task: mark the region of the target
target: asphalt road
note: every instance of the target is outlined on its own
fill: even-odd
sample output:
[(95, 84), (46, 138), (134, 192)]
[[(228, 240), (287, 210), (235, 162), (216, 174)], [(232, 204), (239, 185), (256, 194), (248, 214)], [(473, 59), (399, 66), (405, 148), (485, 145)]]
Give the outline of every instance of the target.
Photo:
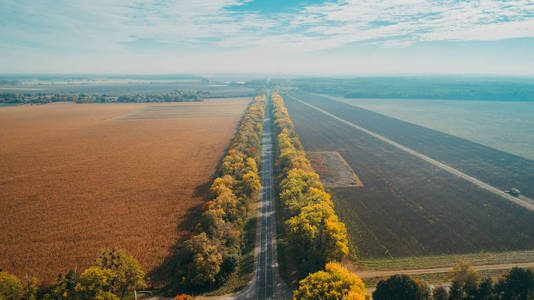
[(259, 204), (256, 243), (254, 278), (249, 286), (234, 298), (241, 299), (277, 299), (286, 298), (284, 295), (286, 289), (283, 284), (278, 278), (277, 262), (276, 257), (276, 233), (275, 212), (273, 190), (273, 165), (271, 117), (271, 102), (270, 97), (267, 97), (267, 103), (266, 107), (262, 140), (262, 147), (261, 182), (262, 187), (259, 193)]
[(259, 236), (260, 246), (256, 271), (257, 277), (257, 299), (273, 299), (274, 295), (275, 267), (275, 249), (274, 244), (275, 232), (274, 208), (273, 201), (273, 177), (272, 166), (273, 162), (272, 145), (270, 98), (268, 102), (266, 109), (262, 142), (262, 152), (261, 183), (262, 185), (259, 218)]
[(414, 150), (376, 133), (339, 117), (325, 110), (301, 100), (294, 98), (295, 100), (308, 106), (318, 111), (343, 123), (361, 131), (374, 137), (399, 149), (419, 158), (444, 170), (448, 172), (472, 183), (483, 189), (488, 191), (529, 210), (534, 211), (534, 202), (532, 199), (524, 197), (516, 197), (506, 193), (499, 189), (460, 171), (452, 167)]

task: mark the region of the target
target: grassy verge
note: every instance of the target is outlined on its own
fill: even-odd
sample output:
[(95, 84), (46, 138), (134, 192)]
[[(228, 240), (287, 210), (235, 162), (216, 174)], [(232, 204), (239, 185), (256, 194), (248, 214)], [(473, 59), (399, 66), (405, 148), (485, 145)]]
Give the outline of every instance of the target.
[(258, 204), (256, 203), (251, 206), (250, 214), (245, 225), (245, 243), (238, 267), (230, 276), (227, 282), (222, 286), (217, 289), (206, 294), (206, 296), (217, 296), (234, 293), (242, 290), (247, 286), (252, 278), (254, 270), (255, 241), (256, 237), (257, 219)]
[(360, 270), (404, 270), (413, 269), (434, 268), (454, 266), (460, 262), (467, 262), (474, 266), (479, 265), (505, 264), (514, 263), (522, 263), (534, 261), (534, 250), (527, 250), (525, 251), (491, 252), (484, 252), (467, 254), (451, 255), (426, 256), (418, 257), (392, 258), (364, 259), (359, 259), (356, 265)]

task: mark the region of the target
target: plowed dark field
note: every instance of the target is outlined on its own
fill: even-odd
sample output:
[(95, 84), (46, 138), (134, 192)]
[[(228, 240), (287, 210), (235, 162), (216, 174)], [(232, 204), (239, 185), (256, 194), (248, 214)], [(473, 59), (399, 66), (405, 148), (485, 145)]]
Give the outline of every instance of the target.
[[(331, 189), (338, 213), (347, 226), (352, 241), (361, 257), (403, 256), (476, 252), (486, 250), (496, 251), (534, 248), (534, 213), (518, 206), (377, 139), (294, 100), (293, 96), (285, 95), (284, 99), (306, 151), (338, 151), (358, 175), (364, 186), (359, 188), (339, 188)], [(307, 94), (296, 96), (301, 100), (311, 103), (336, 115), (412, 148), (433, 158), (449, 163), (444, 157), (457, 162), (449, 164), (473, 176), (485, 174), (479, 178), (493, 184), (506, 175), (494, 174), (503, 171), (516, 172), (525, 161), (518, 157), (421, 127), (410, 124), (345, 104)], [(514, 186), (525, 186), (520, 184), (528, 174), (530, 166), (526, 164), (526, 170), (514, 177)], [(475, 169), (477, 161), (480, 165), (477, 173), (467, 171)], [(491, 163), (497, 159), (496, 165)]]

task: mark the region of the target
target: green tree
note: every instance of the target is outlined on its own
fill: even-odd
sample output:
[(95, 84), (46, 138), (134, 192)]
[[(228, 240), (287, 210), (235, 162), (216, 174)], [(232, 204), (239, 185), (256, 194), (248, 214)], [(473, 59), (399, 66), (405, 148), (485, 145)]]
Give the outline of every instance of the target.
[(310, 274), (304, 279), (300, 281), (298, 290), (294, 294), (294, 300), (319, 299), (333, 300), (336, 299), (360, 299), (362, 300), (369, 299), (370, 294), (366, 293), (364, 284), (358, 277), (347, 270), (337, 263), (328, 263), (325, 268), (325, 271), (320, 271)]
[(438, 286), (440, 287), (436, 287), (433, 291), (433, 299), (436, 300), (448, 300), (448, 293), (446, 289), (442, 286)]
[(75, 289), (79, 281), (79, 276), (74, 270), (70, 270), (66, 275), (59, 275), (57, 280), (54, 284), (50, 286), (49, 291), (42, 297), (46, 300), (67, 299), (75, 299), (76, 295)]
[(477, 293), (475, 299), (480, 300), (487, 300), (492, 299), (493, 289), (493, 282), (491, 278), (485, 278), (479, 285)]
[(426, 292), (420, 290), (422, 287), (418, 285), (416, 281), (412, 280), (409, 276), (405, 275), (394, 275), (386, 280), (382, 280), (377, 284), (375, 292), (373, 294), (373, 300), (419, 300), (428, 299), (428, 296)]
[(16, 276), (12, 275), (5, 271), (0, 271), (0, 299), (5, 300), (3, 299), (10, 300), (15, 300), (22, 299), (24, 292), (22, 285), (20, 281)]
[(449, 292), (449, 300), (462, 300), (463, 298), (463, 292), (461, 283), (458, 281), (453, 281)]
[(426, 282), (419, 279), (416, 279), (414, 280), (417, 286), (417, 299), (429, 299), (430, 297), (431, 291), (429, 286)]
[(134, 290), (146, 287), (146, 283), (144, 279), (145, 275), (138, 262), (135, 258), (127, 254), (122, 249), (102, 249), (96, 261), (96, 266), (113, 271), (115, 275), (113, 282), (113, 289), (116, 294), (120, 295), (120, 299), (123, 299), (127, 291)]
[(508, 300), (529, 300), (534, 299), (534, 274), (532, 270), (523, 269), (523, 268), (514, 267), (505, 277), (504, 282), (504, 292), (503, 299)]
[(36, 298), (36, 294), (38, 290), (38, 281), (35, 277), (31, 277), (27, 276), (26, 280), (23, 287), (23, 299), (26, 300), (35, 300)]

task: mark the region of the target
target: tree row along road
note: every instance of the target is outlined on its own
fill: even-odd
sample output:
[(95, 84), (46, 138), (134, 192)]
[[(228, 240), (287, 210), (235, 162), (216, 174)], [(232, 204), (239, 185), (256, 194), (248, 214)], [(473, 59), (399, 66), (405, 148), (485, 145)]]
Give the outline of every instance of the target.
[(450, 173), (474, 184), (479, 187), (497, 195), (529, 210), (534, 211), (534, 202), (531, 198), (522, 197), (526, 199), (524, 200), (506, 193), (499, 189), (458, 170), (443, 163), (429, 157), (410, 148), (400, 144), (385, 137), (339, 117), (327, 111), (316, 106), (301, 100), (293, 96), (292, 98), (299, 102), (312, 108), (347, 125), (357, 129), (397, 148), (421, 159)]
[(271, 101), (269, 95), (267, 95), (262, 141), (261, 186), (259, 197), (259, 204), (255, 256), (254, 277), (251, 284), (241, 293), (235, 298), (240, 299), (271, 299), (280, 298), (278, 289), (282, 289), (277, 277), (276, 246), (276, 229), (273, 199), (273, 168), (272, 138)]

